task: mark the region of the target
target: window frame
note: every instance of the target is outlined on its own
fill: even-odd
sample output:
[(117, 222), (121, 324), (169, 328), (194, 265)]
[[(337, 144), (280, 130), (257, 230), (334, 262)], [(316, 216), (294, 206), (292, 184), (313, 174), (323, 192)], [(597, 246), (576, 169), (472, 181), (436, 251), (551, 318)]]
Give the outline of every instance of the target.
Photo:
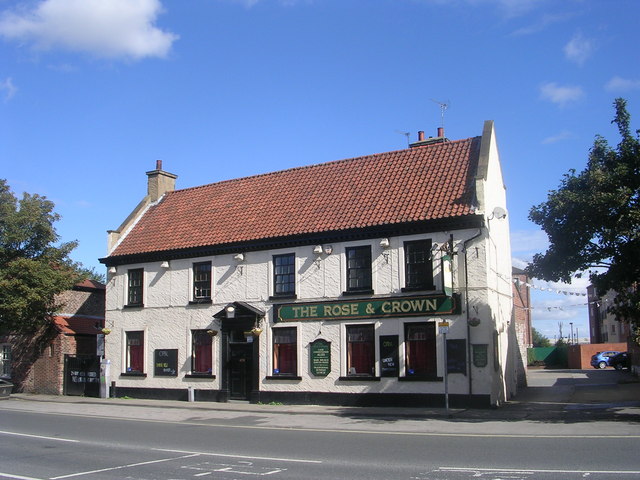
[[(213, 377), (213, 337), (204, 329), (195, 329), (191, 331), (191, 365), (190, 376)], [(208, 370), (206, 371), (196, 368), (198, 363), (201, 361), (201, 355), (205, 355), (205, 362), (208, 363)], [(209, 347), (207, 352), (205, 347), (203, 354), (199, 352), (199, 346)], [(197, 339), (204, 339), (207, 341), (201, 344), (197, 343)]]
[[(411, 291), (430, 290), (435, 290), (435, 284), (433, 270), (432, 239), (419, 239), (417, 240), (405, 241), (403, 245), (404, 251), (404, 277), (405, 285), (402, 289), (403, 292)], [(416, 255), (423, 255), (422, 259), (416, 259)], [(419, 246), (423, 247), (418, 249)]]
[(12, 368), (12, 349), (10, 343), (0, 343), (0, 378), (11, 378)]
[[(437, 349), (437, 334), (435, 326), (435, 322), (407, 322), (403, 324), (404, 336), (404, 378), (431, 380), (437, 379), (438, 360)], [(410, 342), (420, 342), (424, 342), (424, 358), (419, 359), (415, 359), (416, 362), (421, 361), (427, 367), (422, 371), (415, 371), (414, 358), (411, 357), (414, 349)], [(425, 328), (425, 339), (410, 339), (410, 331), (413, 328)], [(410, 372), (413, 368), (414, 372)]]
[[(376, 344), (375, 323), (369, 323), (367, 324), (355, 324), (345, 325), (345, 344), (346, 360), (345, 365), (347, 378), (376, 378), (375, 372), (376, 370)], [(368, 344), (370, 351), (368, 354), (368, 362), (370, 365), (370, 372), (357, 372), (354, 358), (354, 346), (359, 344)], [(368, 334), (369, 338), (364, 341), (352, 341), (350, 338), (350, 333), (356, 330), (366, 330)]]
[[(280, 327), (272, 329), (272, 378), (284, 378), (301, 379), (298, 375), (299, 362), (298, 347), (298, 329), (295, 327)], [(279, 347), (285, 345), (289, 346), (286, 353), (293, 354), (293, 368), (289, 371), (282, 372), (280, 369), (282, 353)], [(277, 342), (278, 339), (286, 337), (285, 332), (293, 334), (288, 337), (293, 339), (295, 341), (283, 341)]]
[[(273, 255), (272, 259), (273, 265), (273, 298), (296, 298), (296, 258), (295, 253), (288, 253), (284, 254)], [(278, 285), (287, 285), (290, 287), (285, 291), (278, 291)], [(290, 263), (283, 265), (278, 265), (278, 262), (283, 259), (290, 259)], [(283, 273), (278, 272), (279, 268), (287, 268), (288, 272)], [(285, 277), (289, 277), (287, 281), (279, 281)]]
[[(372, 250), (370, 245), (360, 245), (362, 246), (345, 247), (346, 284), (346, 291), (342, 293), (348, 295), (359, 294), (374, 294), (373, 285)], [(352, 281), (355, 281), (362, 284), (358, 286), (351, 286)]]
[[(212, 276), (213, 270), (211, 261), (207, 261), (203, 262), (194, 262), (192, 265), (192, 303), (211, 303), (213, 291), (212, 284)], [(208, 267), (208, 271), (205, 271), (206, 275), (204, 280), (197, 278), (200, 273), (199, 268), (204, 266)], [(199, 294), (199, 289), (202, 290), (208, 291), (208, 295)], [(202, 284), (205, 287), (198, 286)]]
[[(145, 371), (145, 330), (132, 330), (125, 332), (125, 353), (124, 370), (123, 375), (138, 376), (146, 376)], [(140, 362), (140, 365), (133, 365), (134, 361), (134, 352), (132, 352), (132, 347), (139, 347), (139, 353), (135, 353), (136, 360), (135, 363)], [(134, 345), (131, 340), (138, 340), (139, 344)], [(140, 338), (134, 339), (134, 335)], [(134, 369), (134, 367), (139, 367), (139, 369)]]
[(128, 269), (127, 274), (127, 302), (126, 306), (131, 307), (143, 307), (144, 305), (143, 297), (144, 293), (144, 268), (136, 268), (134, 269)]

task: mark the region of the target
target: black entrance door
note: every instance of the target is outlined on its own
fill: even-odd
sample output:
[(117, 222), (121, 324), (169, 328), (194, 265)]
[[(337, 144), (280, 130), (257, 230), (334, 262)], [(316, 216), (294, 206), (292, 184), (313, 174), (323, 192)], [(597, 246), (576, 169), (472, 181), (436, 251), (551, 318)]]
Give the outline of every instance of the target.
[(252, 343), (229, 343), (229, 393), (231, 399), (237, 399), (248, 400), (252, 389), (253, 355), (253, 347)]
[(100, 397), (100, 357), (96, 356), (79, 356), (65, 355), (64, 364), (64, 394), (71, 396), (79, 396)]

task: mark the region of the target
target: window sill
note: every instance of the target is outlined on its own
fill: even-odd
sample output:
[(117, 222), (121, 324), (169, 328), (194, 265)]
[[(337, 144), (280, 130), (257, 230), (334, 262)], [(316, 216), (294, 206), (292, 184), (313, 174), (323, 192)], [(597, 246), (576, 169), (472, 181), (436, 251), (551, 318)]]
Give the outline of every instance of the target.
[(266, 376), (265, 379), (268, 380), (285, 380), (298, 381), (302, 380), (302, 377), (298, 376), (282, 375), (276, 375), (272, 376)]
[(346, 291), (342, 292), (342, 295), (345, 296), (367, 295), (373, 295), (375, 290), (371, 289), (367, 289), (365, 290), (360, 290)]
[(402, 377), (398, 377), (398, 381), (403, 382), (442, 382), (444, 378), (440, 377), (436, 377), (428, 376), (430, 377), (422, 376), (404, 376)]
[(189, 301), (188, 304), (189, 306), (200, 305), (211, 305), (212, 303), (212, 299), (210, 298), (205, 298), (201, 299), (198, 299)]
[(123, 306), (124, 309), (140, 309), (144, 308), (144, 304), (128, 304)]
[(401, 292), (406, 293), (412, 292), (427, 291), (435, 291), (436, 289), (435, 285), (427, 285), (429, 286), (419, 287), (405, 287), (401, 288)]
[(131, 377), (146, 378), (147, 376), (147, 374), (146, 373), (138, 372), (123, 372), (119, 375), (122, 377)]
[(351, 376), (342, 376), (337, 379), (340, 381), (380, 381), (380, 377), (370, 376), (360, 376), (355, 375)]
[(293, 300), (297, 299), (297, 295), (295, 294), (283, 294), (281, 295), (274, 295), (269, 297), (269, 301), (289, 300)]
[(204, 373), (193, 373), (191, 374), (187, 374), (183, 377), (186, 378), (191, 378), (210, 379), (216, 379), (216, 375)]

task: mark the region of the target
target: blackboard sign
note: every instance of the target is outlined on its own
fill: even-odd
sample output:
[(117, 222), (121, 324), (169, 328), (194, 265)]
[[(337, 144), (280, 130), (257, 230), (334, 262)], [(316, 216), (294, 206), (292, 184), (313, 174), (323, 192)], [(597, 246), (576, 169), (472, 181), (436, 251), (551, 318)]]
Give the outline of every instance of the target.
[(379, 336), (381, 365), (381, 377), (397, 377), (399, 374), (398, 347), (398, 335)]
[(310, 370), (312, 375), (317, 376), (327, 376), (331, 371), (331, 344), (323, 339), (318, 339), (311, 343), (310, 344)]
[(466, 339), (452, 339), (447, 341), (447, 373), (461, 373), (466, 375)]
[(472, 344), (473, 352), (473, 363), (475, 367), (483, 368), (487, 366), (488, 362), (488, 344)]
[(177, 376), (178, 369), (177, 367), (178, 349), (156, 349), (154, 352), (154, 376)]

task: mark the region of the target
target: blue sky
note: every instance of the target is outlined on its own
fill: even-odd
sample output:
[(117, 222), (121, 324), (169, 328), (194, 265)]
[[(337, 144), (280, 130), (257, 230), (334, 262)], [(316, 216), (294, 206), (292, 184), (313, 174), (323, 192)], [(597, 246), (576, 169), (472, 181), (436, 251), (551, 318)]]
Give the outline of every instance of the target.
[[(79, 240), (73, 259), (103, 272), (97, 259), (106, 254), (106, 230), (117, 228), (146, 192), (146, 173), (162, 158), (165, 169), (178, 175), (179, 188), (309, 164), (404, 148), (408, 131), (413, 142), (419, 129), (433, 136), (441, 122), (440, 103), (447, 103), (443, 127), (451, 140), (480, 135), (485, 119), (495, 121), (508, 198), (514, 265), (523, 267), (535, 252), (545, 250), (546, 236), (526, 218), (531, 205), (541, 203), (569, 169), (582, 170), (596, 133), (618, 143), (612, 120), (614, 98), (627, 98), (634, 128), (640, 127), (639, 1), (635, 0), (41, 0), (22, 1), (0, 0), (0, 174), (19, 196), (23, 191), (47, 195), (63, 218), (56, 227), (63, 240)], [(588, 333), (586, 298), (566, 293), (585, 293), (583, 280), (566, 287), (534, 281), (534, 326), (553, 339), (563, 321), (565, 336), (572, 321), (582, 337)]]

